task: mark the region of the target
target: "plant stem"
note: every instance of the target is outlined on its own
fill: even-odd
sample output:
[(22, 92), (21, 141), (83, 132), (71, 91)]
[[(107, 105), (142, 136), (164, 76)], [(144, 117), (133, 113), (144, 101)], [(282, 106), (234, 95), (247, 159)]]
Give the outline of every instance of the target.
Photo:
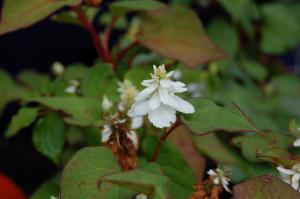
[(150, 162), (155, 162), (160, 152), (161, 148), (161, 147), (166, 140), (167, 138), (173, 131), (174, 130), (183, 123), (182, 122), (179, 117), (172, 127), (161, 136), (159, 141), (149, 161)]
[(116, 59), (116, 63), (119, 63), (124, 57), (128, 52), (130, 50), (138, 45), (140, 43), (137, 41), (135, 41), (133, 42), (125, 48), (121, 50)]
[(91, 36), (93, 44), (96, 50), (98, 55), (104, 62), (108, 63), (112, 63), (112, 59), (110, 54), (108, 50), (103, 47), (101, 40), (94, 28), (92, 24), (89, 21), (85, 14), (80, 7), (81, 6), (71, 6), (71, 8), (77, 15), (79, 19), (83, 25), (89, 32)]
[(112, 20), (109, 25), (105, 33), (104, 38), (104, 48), (108, 50), (109, 46), (109, 43), (113, 28), (117, 20), (116, 18), (112, 18)]

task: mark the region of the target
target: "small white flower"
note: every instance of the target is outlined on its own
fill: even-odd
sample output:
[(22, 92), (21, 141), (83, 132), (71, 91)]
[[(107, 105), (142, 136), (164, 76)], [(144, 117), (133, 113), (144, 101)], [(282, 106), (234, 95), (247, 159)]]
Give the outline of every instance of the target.
[(118, 91), (120, 94), (121, 101), (118, 106), (120, 111), (127, 111), (131, 106), (134, 102), (134, 100), (136, 96), (138, 93), (137, 89), (135, 87), (132, 83), (132, 82), (126, 79), (122, 82), (119, 82), (118, 84), (119, 86)]
[(202, 93), (205, 85), (200, 83), (191, 83), (187, 85), (188, 91), (191, 95), (191, 97), (195, 98), (203, 96), (202, 95)]
[(59, 62), (54, 62), (52, 65), (52, 70), (54, 74), (60, 76), (58, 75), (63, 75), (63, 74), (65, 70), (64, 66)]
[(108, 111), (113, 105), (113, 102), (110, 101), (106, 96), (107, 95), (104, 95), (102, 101), (102, 108), (104, 111)]
[(293, 166), (292, 169), (286, 169), (282, 166), (280, 164), (277, 168), (278, 172), (279, 171), (281, 179), (285, 182), (291, 185), (296, 191), (300, 191), (299, 187), (300, 179), (300, 164), (297, 164)]
[(77, 92), (78, 87), (79, 89), (80, 82), (76, 80), (70, 80), (69, 83), (70, 86), (65, 89), (65, 92), (69, 93), (73, 93), (72, 94)]
[(103, 126), (102, 133), (102, 140), (100, 140), (104, 143), (107, 142), (112, 134), (112, 130), (110, 126), (106, 124)]
[(148, 198), (147, 195), (146, 195), (142, 193), (140, 194), (138, 194), (135, 199), (147, 199)]
[(174, 72), (173, 77), (174, 80), (180, 80), (182, 76), (182, 71), (180, 69), (176, 69)]
[(50, 196), (50, 199), (60, 199), (60, 196), (56, 197), (54, 196)]
[[(296, 138), (298, 139), (294, 140), (293, 145), (295, 147), (300, 147), (300, 138)], [(300, 129), (299, 130), (300, 132)]]
[(210, 169), (207, 173), (212, 179), (212, 182), (216, 185), (222, 185), (223, 187), (226, 191), (231, 193), (231, 191), (228, 186), (230, 181), (230, 180), (226, 175), (225, 171), (218, 167), (218, 168), (214, 170)]
[(170, 79), (174, 72), (172, 71), (167, 73), (164, 65), (161, 65), (157, 68), (154, 64), (153, 68), (155, 73), (151, 74), (152, 79), (142, 81), (143, 86), (147, 87), (136, 96), (135, 101), (131, 108), (128, 112), (128, 115), (131, 117), (143, 116), (148, 114), (148, 118), (151, 123), (158, 128), (169, 127), (176, 121), (176, 111), (188, 114), (192, 113), (195, 111), (193, 106), (188, 102), (175, 95), (177, 93), (182, 93), (188, 90), (183, 82), (175, 81), (170, 80)]

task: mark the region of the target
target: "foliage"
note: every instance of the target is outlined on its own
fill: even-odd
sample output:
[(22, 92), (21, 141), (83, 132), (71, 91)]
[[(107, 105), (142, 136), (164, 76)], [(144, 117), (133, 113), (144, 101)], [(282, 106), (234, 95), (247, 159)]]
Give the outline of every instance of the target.
[[(190, 198), (195, 184), (205, 185), (211, 178), (206, 178), (204, 171), (219, 165), (230, 171), (229, 177), (233, 185), (233, 198), (299, 198), (299, 193), (278, 178), (277, 166), (281, 165), (289, 169), (300, 163), (299, 151), (293, 146), (300, 136), (300, 80), (296, 75), (286, 72), (277, 55), (282, 55), (297, 46), (300, 41), (300, 18), (296, 1), (253, 1), (249, 0), (189, 1), (172, 0), (170, 4), (151, 0), (126, 0), (109, 2), (107, 8), (102, 1), (56, 0), (49, 1), (41, 0), (25, 1), (4, 0), (0, 25), (0, 36), (32, 25), (52, 14), (51, 18), (53, 22), (70, 24), (87, 29), (91, 33), (93, 44), (99, 56), (91, 66), (81, 63), (72, 64), (67, 66), (52, 66), (52, 74), (44, 74), (30, 70), (21, 71), (15, 78), (1, 69), (0, 73), (0, 113), (12, 103), (17, 102), (19, 109), (15, 112), (3, 133), (8, 139), (21, 133), (23, 129), (32, 130), (32, 141), (35, 148), (59, 168), (64, 168), (54, 178), (40, 186), (31, 198), (36, 199), (60, 195), (61, 199), (121, 198), (135, 198), (139, 193), (155, 199), (171, 198), (175, 199)], [(176, 121), (170, 129), (156, 129), (145, 116), (141, 129), (132, 128), (133, 120), (127, 114), (130, 107), (125, 106), (126, 97), (131, 96), (130, 106), (138, 90), (144, 89), (140, 82), (149, 78), (152, 71), (152, 64), (166, 64), (167, 71), (175, 70), (174, 79), (184, 82), (188, 89), (187, 94), (183, 93), (179, 96), (190, 101), (196, 111), (192, 114), (176, 114)], [(186, 138), (176, 135), (169, 141), (165, 140), (179, 124), (184, 129), (181, 133), (190, 133)], [(96, 24), (109, 27), (100, 36), (92, 26)], [(111, 43), (111, 31), (119, 30), (119, 36)], [(123, 80), (129, 80), (132, 84), (129, 90), (125, 90)], [(206, 168), (199, 164), (201, 155), (208, 163)], [(218, 12), (213, 15), (205, 16), (216, 7)], [(200, 10), (206, 10), (205, 14), (194, 12)], [(198, 163), (191, 160), (196, 155)], [(130, 170), (123, 164), (131, 164)], [(182, 145), (190, 145), (188, 149)]]

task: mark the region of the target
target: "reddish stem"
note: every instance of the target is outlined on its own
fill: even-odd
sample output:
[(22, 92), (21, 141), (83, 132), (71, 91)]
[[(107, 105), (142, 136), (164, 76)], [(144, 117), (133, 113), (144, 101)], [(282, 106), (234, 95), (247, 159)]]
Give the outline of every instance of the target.
[(99, 57), (103, 59), (104, 62), (108, 63), (112, 63), (112, 59), (110, 54), (108, 50), (103, 48), (103, 46), (101, 41), (98, 35), (93, 26), (89, 21), (85, 14), (79, 6), (72, 6), (71, 8), (77, 15), (79, 19), (83, 25), (89, 32), (91, 36), (93, 44), (96, 50)]
[(133, 42), (125, 48), (121, 50), (116, 59), (116, 63), (119, 63), (125, 56), (129, 51), (130, 50), (138, 45), (140, 43), (137, 41), (135, 41)]
[(112, 20), (109, 25), (105, 34), (104, 41), (105, 41), (104, 46), (104, 48), (108, 50), (109, 46), (109, 43), (113, 28), (115, 24), (117, 19), (116, 18), (112, 18)]
[(182, 122), (179, 118), (171, 128), (161, 136), (159, 142), (156, 147), (153, 154), (152, 155), (149, 162), (155, 162), (160, 152), (161, 148), (161, 147), (166, 140), (167, 138), (173, 131), (174, 130), (179, 126), (183, 123)]

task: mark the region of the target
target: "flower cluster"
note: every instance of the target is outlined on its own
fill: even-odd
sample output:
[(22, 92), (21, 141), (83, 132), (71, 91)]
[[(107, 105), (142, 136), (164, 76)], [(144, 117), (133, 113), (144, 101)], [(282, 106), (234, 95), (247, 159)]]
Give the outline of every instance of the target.
[(291, 185), (295, 190), (300, 191), (299, 185), (300, 181), (300, 164), (297, 164), (293, 166), (292, 169), (287, 169), (282, 166), (281, 165), (277, 167), (278, 172), (279, 171), (281, 179), (285, 182)]
[(226, 191), (231, 193), (231, 191), (228, 186), (230, 181), (230, 180), (227, 176), (226, 172), (222, 169), (219, 166), (218, 168), (214, 170), (210, 169), (207, 173), (211, 178), (213, 183), (216, 185), (222, 185), (223, 187)]
[(154, 64), (153, 69), (155, 73), (151, 74), (151, 79), (142, 81), (143, 86), (148, 87), (143, 90), (136, 96), (135, 101), (130, 110), (128, 111), (128, 115), (133, 118), (136, 117), (140, 117), (148, 114), (148, 118), (151, 123), (158, 128), (169, 127), (176, 121), (176, 111), (188, 114), (192, 113), (195, 111), (193, 106), (188, 102), (175, 95), (175, 94), (180, 93), (186, 92), (187, 89), (184, 83), (177, 81), (173, 81), (170, 79), (174, 73), (173, 71), (167, 73), (164, 64), (157, 67)]

